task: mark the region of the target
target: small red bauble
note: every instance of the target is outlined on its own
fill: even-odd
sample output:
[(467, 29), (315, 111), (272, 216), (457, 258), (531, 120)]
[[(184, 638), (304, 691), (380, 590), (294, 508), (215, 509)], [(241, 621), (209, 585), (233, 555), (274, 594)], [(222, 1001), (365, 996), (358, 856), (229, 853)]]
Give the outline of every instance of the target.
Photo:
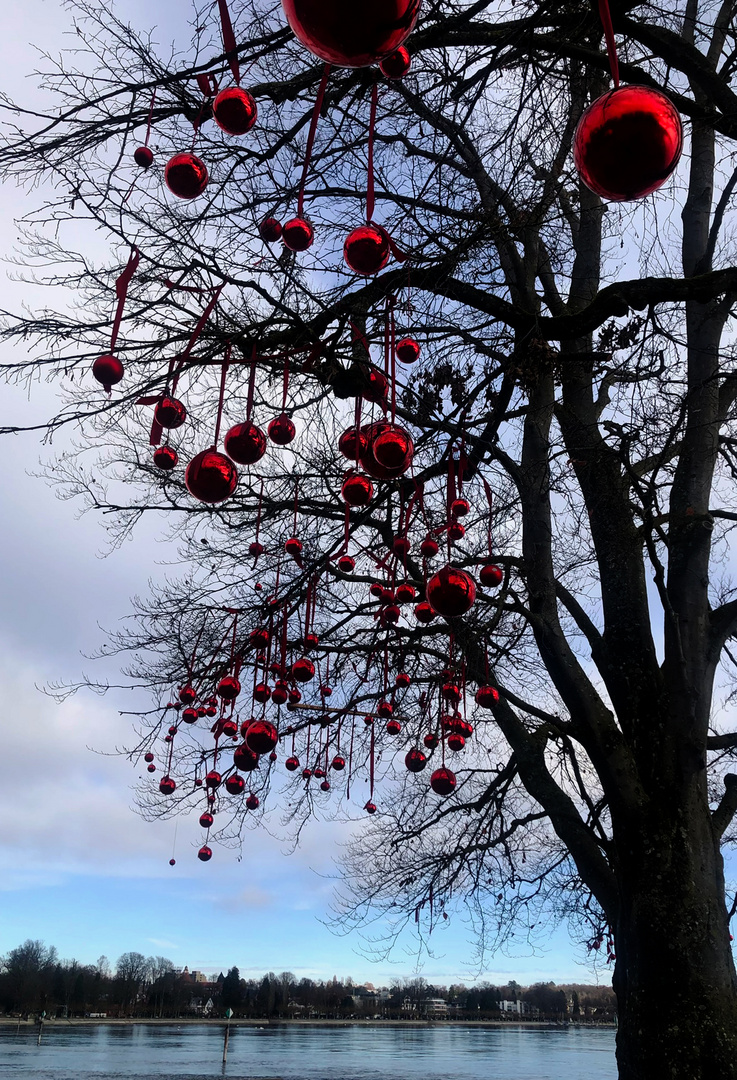
[(478, 688), (475, 697), (475, 701), (481, 708), (492, 709), (494, 705), (499, 699), (499, 694), (495, 687), (488, 685), (483, 685)]
[(461, 692), (458, 686), (450, 683), (446, 683), (442, 687), (441, 693), (444, 700), (453, 704), (459, 704), (461, 697)]
[(321, 782), (320, 786), (321, 790), (326, 792), (330, 790), (330, 785), (329, 781), (326, 779)]
[(282, 6), (290, 26), (298, 40), (314, 55), (331, 65), (354, 68), (376, 63), (397, 50), (412, 31), (419, 11), (420, 0), (357, 0), (349, 6), (340, 0), (325, 0), (317, 4), (312, 0), (282, 0)]
[(347, 458), (352, 461), (356, 461), (359, 457), (361, 453), (365, 451), (367, 445), (366, 436), (354, 426), (348, 429), (342, 433), (339, 439), (338, 446), (339, 451)]
[(396, 600), (398, 604), (404, 604), (413, 602), (416, 595), (416, 591), (414, 587), (407, 583), (401, 583), (396, 590)]
[(285, 762), (285, 767), (288, 771), (292, 772), (296, 771), (299, 767), (299, 761), (297, 757), (293, 756), (287, 758)]
[(465, 738), (459, 733), (451, 733), (447, 740), (447, 745), (450, 750), (455, 752), (459, 752), (465, 747)]
[(163, 740), (167, 743), (171, 743), (172, 741), (172, 736), (168, 733)]
[(409, 553), (411, 546), (408, 537), (399, 535), (394, 537), (392, 541), (392, 552), (401, 558)]
[(645, 86), (619, 87), (597, 99), (583, 112), (574, 137), (574, 163), (584, 183), (603, 198), (612, 201), (626, 201), (643, 197), (657, 190), (673, 172), (681, 155), (683, 143), (683, 129), (678, 111), (669, 99), (659, 91)]
[(198, 852), (198, 859), (201, 861), (206, 862), (210, 860), (212, 856), (212, 851), (207, 845), (203, 845)]
[[(237, 737), (238, 731), (238, 726), (235, 721), (231, 720), (223, 721), (222, 728), (222, 734), (226, 737), (233, 738)], [(216, 711), (215, 709), (208, 709), (208, 715), (215, 715)]]
[(208, 812), (204, 812), (199, 819), (199, 823), (201, 827), (205, 828), (209, 828), (213, 825), (214, 819), (212, 814)]
[(370, 801), (365, 804), (364, 808), (367, 813), (371, 815), (375, 814), (377, 809), (376, 805)]
[(400, 608), (394, 604), (389, 604), (381, 611), (381, 619), (382, 625), (392, 625), (397, 623), (400, 617)]
[(418, 622), (425, 624), (432, 622), (436, 616), (436, 614), (431, 605), (427, 601), (423, 601), (415, 606), (414, 613)]
[(152, 773), (156, 771), (156, 767), (155, 764), (151, 763), (147, 765), (147, 772)]
[(491, 588), (498, 586), (501, 582), (503, 578), (503, 572), (500, 567), (494, 564), (486, 564), (481, 569), (479, 573), (479, 577), (482, 585), (486, 587)]
[(456, 778), (453, 772), (449, 769), (445, 767), (441, 767), (432, 772), (430, 784), (433, 790), (437, 794), (443, 796), (447, 796), (451, 794), (456, 785)]
[(337, 755), (332, 759), (331, 766), (334, 770), (339, 772), (344, 770), (346, 763), (345, 758), (340, 755)]
[(254, 699), (260, 703), (264, 703), (268, 701), (271, 695), (271, 689), (266, 682), (260, 682), (254, 687), (253, 694)]
[(154, 159), (152, 151), (148, 146), (142, 145), (137, 148), (134, 152), (133, 157), (136, 164), (143, 169), (148, 169), (152, 164)]
[(452, 618), (460, 616), (469, 611), (475, 601), (476, 591), (475, 583), (469, 574), (462, 570), (447, 565), (431, 578), (427, 585), (427, 598), (434, 611), (445, 618)]
[(245, 787), (245, 783), (242, 777), (236, 774), (234, 774), (226, 779), (224, 786), (225, 786), (227, 792), (232, 795), (237, 795), (242, 793)]
[(184, 709), (182, 713), (182, 718), (188, 725), (196, 722), (199, 716), (198, 710), (189, 706), (188, 708)]
[(405, 364), (411, 364), (417, 361), (420, 355), (420, 347), (416, 340), (410, 337), (402, 338), (396, 345), (395, 350), (396, 359)]
[(427, 749), (434, 750), (438, 746), (439, 740), (437, 735), (433, 733), (429, 733), (424, 736), (423, 741), (424, 744)]
[(315, 671), (314, 663), (306, 657), (302, 657), (296, 661), (292, 666), (292, 677), (298, 682), (306, 682), (310, 680), (314, 677)]
[(470, 505), (467, 499), (460, 497), (452, 501), (450, 509), (451, 516), (455, 518), (464, 517), (470, 512)]
[(272, 442), (278, 445), (286, 445), (292, 442), (296, 433), (296, 429), (294, 424), (287, 414), (283, 413), (271, 421), (268, 426), (268, 435)]
[(227, 701), (233, 701), (238, 695), (241, 689), (241, 685), (238, 679), (234, 675), (229, 675), (222, 678), (217, 686), (217, 691), (218, 696)]
[(433, 558), (438, 554), (439, 548), (437, 541), (430, 537), (426, 537), (422, 542), (420, 546), (420, 552), (424, 558)]
[(210, 789), (216, 789), (220, 786), (221, 780), (221, 774), (215, 770), (210, 770), (205, 777), (205, 786)]
[(245, 742), (235, 749), (233, 760), (235, 767), (241, 771), (250, 772), (255, 770), (258, 766), (258, 755), (251, 750)]
[(172, 857), (169, 861), (169, 865), (172, 866), (176, 865), (176, 860), (173, 858)]
[(401, 689), (405, 689), (409, 687), (411, 683), (411, 677), (405, 672), (399, 672), (395, 679), (395, 686)]
[(289, 249), (295, 252), (302, 252), (308, 249), (312, 244), (314, 240), (314, 232), (309, 222), (302, 218), (296, 217), (285, 223), (282, 229), (282, 238), (285, 246)]
[(246, 800), (246, 805), (247, 809), (252, 810), (257, 810), (260, 804), (258, 797), (254, 794), (250, 794)]
[(178, 729), (176, 726), (173, 725), (168, 728), (168, 734), (173, 736), (177, 733)]
[(377, 599), (383, 599), (384, 595), (386, 591), (384, 587), (379, 583), (374, 583), (369, 587), (369, 592), (371, 596)]
[(385, 77), (391, 80), (395, 80), (403, 78), (409, 71), (411, 67), (411, 58), (407, 49), (403, 45), (381, 61), (379, 66), (382, 73)]
[(418, 773), (426, 767), (427, 761), (426, 755), (418, 748), (411, 748), (405, 757), (405, 765), (409, 772)]
[(301, 700), (302, 696), (300, 691), (296, 688), (292, 688), (289, 692), (289, 705), (297, 705)]
[(401, 731), (401, 725), (399, 721), (395, 719), (392, 719), (387, 722), (385, 729), (387, 733), (392, 736), (398, 735)]
[[(249, 545), (249, 554), (257, 558), (265, 551), (264, 547), (259, 542), (255, 541)], [(254, 587), (259, 590), (263, 587), (258, 582)]]
[(451, 541), (457, 541), (461, 539), (465, 536), (465, 528), (459, 521), (452, 521), (448, 528), (448, 535)]
[(284, 549), (286, 553), (296, 559), (301, 555), (303, 548), (302, 542), (297, 537), (291, 537), (285, 542)]
[(316, 648), (319, 644), (319, 640), (317, 636), (314, 632), (309, 632), (311, 633), (306, 634), (304, 640), (304, 646), (307, 651), (310, 651)]
[(346, 239), (344, 245), (344, 258), (350, 269), (363, 276), (373, 276), (386, 266), (390, 255), (390, 240), (386, 231), (370, 224), (357, 227), (352, 231)]
[(257, 105), (251, 94), (239, 86), (222, 89), (218, 94), (213, 103), (213, 116), (218, 126), (228, 134), (236, 136), (242, 135), (249, 131), (256, 121), (257, 117)]
[(249, 644), (253, 647), (259, 649), (264, 649), (268, 646), (270, 638), (269, 632), (266, 628), (260, 627), (253, 630), (249, 635)]
[(364, 715), (364, 723), (366, 727), (367, 727), (371, 726), (374, 722), (374, 718), (370, 715), (366, 715), (365, 717)]
[(348, 506), (354, 507), (365, 506), (370, 502), (373, 497), (374, 491), (373, 486), (369, 478), (361, 474), (349, 472), (345, 476), (341, 489), (341, 496)]
[(355, 568), (355, 560), (349, 555), (343, 555), (338, 560), (337, 565), (340, 571), (347, 574), (352, 573)]
[[(368, 401), (375, 403), (380, 403), (385, 399), (388, 389), (388, 381), (385, 375), (376, 369), (370, 369), (363, 392), (363, 397)], [(368, 429), (361, 429), (365, 431)]]
[(303, 769), (301, 774), (303, 779), (308, 780), (312, 775), (312, 770), (308, 768)]
[(197, 197), (204, 191), (209, 179), (207, 168), (200, 158), (189, 152), (182, 152), (173, 156), (166, 165), (164, 177), (166, 185), (175, 196), (187, 200)]
[(325, 685), (321, 685), (319, 688), (320, 697), (324, 700), (332, 696), (333, 690), (331, 686)]
[(191, 704), (196, 699), (196, 691), (189, 683), (179, 690), (178, 696), (181, 703), (187, 705)]
[(176, 783), (170, 776), (163, 776), (159, 783), (159, 789), (162, 794), (167, 795), (172, 795), (176, 788)]
[(384, 718), (388, 718), (392, 716), (393, 712), (393, 705), (387, 701), (381, 701), (376, 708), (379, 715)]
[(281, 705), (287, 701), (289, 693), (288, 685), (283, 681), (278, 681), (273, 690), (271, 699), (274, 704)]
[(224, 437), (224, 448), (229, 457), (234, 461), (243, 465), (252, 465), (263, 457), (267, 447), (267, 441), (265, 433), (250, 421), (245, 421), (230, 428)]
[(147, 752), (144, 756), (144, 761), (148, 763), (152, 762), (154, 760), (154, 756), (152, 752)]
[(185, 423), (187, 416), (187, 411), (182, 402), (177, 399), (167, 395), (162, 398), (157, 404), (154, 411), (154, 419), (163, 429), (175, 429), (180, 427)]
[(104, 354), (97, 358), (94, 363), (92, 369), (93, 376), (103, 387), (108, 393), (112, 386), (120, 382), (124, 374), (124, 368), (122, 362), (115, 356), (108, 354)]
[(265, 242), (270, 244), (279, 240), (282, 235), (282, 226), (278, 219), (271, 217), (265, 217), (258, 226), (261, 239)]
[(264, 720), (257, 720), (249, 726), (245, 738), (247, 744), (251, 750), (258, 754), (263, 754), (268, 753), (274, 749), (278, 742), (278, 735), (276, 727), (268, 721)]
[(201, 452), (190, 461), (185, 472), (185, 484), (191, 495), (199, 501), (211, 504), (216, 504), (224, 501), (232, 495), (238, 483), (238, 475), (236, 467), (227, 456), (213, 449), (209, 449)]
[(153, 463), (160, 469), (166, 471), (170, 471), (174, 469), (178, 463), (178, 456), (175, 450), (169, 446), (165, 445), (157, 448), (153, 454)]

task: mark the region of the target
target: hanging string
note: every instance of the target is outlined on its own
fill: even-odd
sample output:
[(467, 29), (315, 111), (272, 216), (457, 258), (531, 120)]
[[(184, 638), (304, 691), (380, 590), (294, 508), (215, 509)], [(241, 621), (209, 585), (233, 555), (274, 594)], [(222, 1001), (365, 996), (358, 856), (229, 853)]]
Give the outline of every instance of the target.
[(155, 87), (152, 93), (148, 116), (146, 133), (144, 142), (144, 146), (148, 147), (152, 123), (153, 111), (157, 92)]
[(213, 449), (217, 449), (219, 440), (224, 402), (225, 384), (231, 356), (231, 344), (228, 342), (224, 361), (221, 368), (221, 373), (220, 388), (216, 422)]
[(251, 421), (252, 416), (255, 392), (256, 366), (256, 345), (254, 344), (252, 348), (247, 395), (246, 421)]
[(620, 83), (619, 76), (619, 69), (617, 52), (608, 0), (599, 0), (598, 5), (599, 13), (604, 31), (611, 73), (615, 89), (619, 88)]
[(489, 557), (491, 558), (493, 554), (492, 535), (492, 511), (493, 495), (492, 490), (487, 480), (483, 476), (482, 480), (487, 500), (489, 513), (488, 518), (487, 534)]
[(374, 82), (372, 92), (368, 144), (368, 173), (367, 182), (366, 215), (367, 224), (371, 223), (375, 205), (374, 160), (374, 145), (375, 127), (378, 98), (378, 83)]
[(289, 385), (289, 364), (288, 359), (285, 359), (284, 365), (283, 380), (282, 411), (282, 413), (285, 412)]
[(355, 714), (352, 718), (351, 733), (350, 745), (349, 752), (348, 773), (346, 792), (346, 796), (347, 800), (350, 800), (350, 788), (352, 772), (353, 753), (355, 728)]
[(372, 723), (371, 728), (370, 751), (370, 798), (373, 802), (374, 788), (375, 760), (375, 724)]
[(228, 54), (228, 62), (236, 85), (240, 85), (240, 70), (237, 55), (237, 47), (234, 33), (226, 0), (218, 0), (218, 5), (221, 23), (224, 49), (225, 53)]
[(117, 305), (112, 327), (110, 351), (113, 355), (118, 336), (129, 285), (133, 275), (138, 267), (140, 259), (140, 254), (137, 247), (132, 247), (126, 267), (116, 280), (115, 286)]
[(303, 218), (304, 196), (305, 186), (313, 147), (317, 124), (322, 107), (330, 71), (330, 64), (326, 64), (323, 73), (319, 87), (309, 131), (305, 157), (298, 195), (298, 205), (297, 216)]
[(390, 338), (389, 343), (390, 365), (391, 397), (391, 420), (393, 425), (396, 418), (396, 366), (395, 343), (396, 332), (395, 321), (395, 299), (393, 296), (389, 298), (389, 330)]

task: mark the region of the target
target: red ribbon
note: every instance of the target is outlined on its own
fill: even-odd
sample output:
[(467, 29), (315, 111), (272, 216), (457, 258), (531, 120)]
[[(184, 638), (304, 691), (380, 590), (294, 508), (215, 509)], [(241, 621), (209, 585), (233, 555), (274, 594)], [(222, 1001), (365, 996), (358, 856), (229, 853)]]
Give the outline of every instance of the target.
[(323, 102), (331, 65), (326, 64), (319, 87), (308, 135), (307, 146), (299, 190), (297, 216), (303, 218), (304, 191), (318, 121)]
[(218, 0), (219, 13), (221, 21), (224, 50), (229, 55), (228, 62), (236, 84), (240, 85), (240, 70), (237, 55), (237, 49), (235, 37), (226, 0)]
[(604, 31), (610, 67), (611, 73), (615, 88), (620, 86), (619, 74), (618, 57), (617, 52), (608, 0), (599, 0), (598, 4), (600, 17)]
[(116, 343), (120, 327), (129, 284), (139, 264), (140, 255), (137, 247), (132, 247), (127, 265), (116, 281), (115, 289), (118, 301), (112, 329), (110, 352), (114, 353)]
[(217, 449), (219, 439), (224, 401), (225, 387), (231, 352), (232, 348), (230, 342), (228, 342), (225, 359), (222, 365), (219, 397), (213, 448)]
[(374, 168), (374, 138), (376, 115), (378, 99), (378, 84), (374, 83), (372, 90), (372, 94), (369, 129), (368, 152), (368, 170), (366, 212), (367, 224), (371, 223), (375, 205)]

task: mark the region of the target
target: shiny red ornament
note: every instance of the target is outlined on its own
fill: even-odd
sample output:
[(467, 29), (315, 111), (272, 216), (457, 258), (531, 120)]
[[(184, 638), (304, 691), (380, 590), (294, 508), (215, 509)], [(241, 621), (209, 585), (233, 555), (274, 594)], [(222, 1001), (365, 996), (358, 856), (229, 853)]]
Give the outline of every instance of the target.
[(365, 506), (372, 500), (374, 493), (373, 485), (368, 477), (360, 474), (350, 472), (345, 475), (341, 489), (341, 496), (348, 506), (353, 507)]
[(462, 734), (453, 732), (455, 733), (450, 734), (447, 740), (447, 745), (450, 750), (454, 752), (459, 752), (465, 747), (465, 740)]
[(394, 604), (389, 604), (381, 611), (381, 619), (382, 625), (393, 625), (398, 622), (401, 613), (399, 607)]
[(140, 167), (146, 170), (152, 165), (154, 159), (152, 151), (148, 146), (144, 145), (137, 147), (133, 154), (134, 162)]
[(207, 845), (203, 845), (198, 852), (198, 859), (201, 861), (206, 862), (210, 860), (212, 856), (212, 851)]
[(264, 720), (256, 720), (248, 728), (245, 739), (247, 744), (252, 751), (257, 754), (263, 754), (268, 753), (275, 748), (278, 742), (278, 735), (276, 727), (268, 721)]
[[(222, 728), (222, 733), (225, 737), (232, 738), (236, 738), (238, 733), (238, 726), (235, 721), (231, 720), (223, 721)], [(215, 710), (208, 709), (208, 715), (215, 715)]]
[(377, 707), (377, 714), (383, 718), (388, 718), (392, 716), (393, 712), (393, 705), (389, 702), (384, 700), (379, 703)]
[(399, 721), (395, 719), (390, 719), (387, 723), (385, 727), (387, 734), (394, 736), (400, 734), (401, 730), (401, 725)]
[[(385, 421), (380, 421), (363, 429), (367, 438), (367, 446), (360, 456), (360, 462), (366, 472), (371, 476), (378, 479), (393, 479), (403, 475), (411, 461), (413, 449), (412, 442), (406, 432), (401, 432), (409, 441), (409, 445), (404, 444), (404, 439), (400, 436), (396, 438), (392, 433), (397, 430), (403, 431)], [(390, 433), (387, 440), (389, 446), (385, 446), (384, 455), (386, 460), (394, 460), (399, 463), (394, 467), (388, 467), (377, 459), (374, 452), (374, 448), (386, 431)], [(401, 451), (403, 444), (409, 453), (409, 460), (401, 458)]]
[(153, 762), (154, 760), (154, 754), (150, 752), (146, 752), (144, 756), (144, 761), (148, 763)]
[(416, 340), (410, 337), (407, 337), (400, 340), (395, 347), (395, 354), (397, 359), (404, 364), (411, 364), (417, 361), (420, 355), (420, 347)]
[(113, 386), (120, 382), (124, 375), (124, 368), (122, 362), (115, 356), (109, 354), (105, 354), (100, 356), (93, 362), (92, 373), (97, 382), (101, 384), (108, 393)]
[(294, 558), (297, 558), (301, 555), (303, 548), (302, 542), (296, 537), (290, 537), (285, 543), (284, 548), (285, 552)]
[(285, 767), (288, 771), (292, 772), (296, 771), (299, 767), (299, 761), (297, 757), (293, 756), (287, 758), (285, 762)]
[(426, 537), (422, 542), (420, 546), (420, 552), (424, 558), (433, 558), (438, 554), (439, 548), (437, 541), (430, 537)]
[(303, 683), (313, 679), (315, 672), (315, 667), (313, 662), (306, 657), (301, 657), (292, 666), (292, 676), (295, 681)]
[(174, 449), (169, 446), (165, 445), (157, 448), (153, 454), (153, 463), (160, 469), (164, 471), (170, 471), (174, 469), (178, 463), (178, 455)]
[(456, 705), (461, 701), (461, 690), (457, 685), (450, 683), (445, 683), (442, 687), (441, 691), (443, 699), (444, 700), (453, 704)]
[(342, 433), (339, 439), (338, 446), (339, 452), (351, 461), (357, 461), (361, 453), (365, 451), (367, 444), (366, 435), (359, 431), (353, 426)]
[(257, 810), (260, 804), (258, 797), (254, 794), (250, 794), (246, 800), (245, 804), (248, 810)]
[(271, 689), (266, 682), (260, 682), (254, 687), (253, 694), (254, 699), (260, 703), (264, 703), (268, 701), (271, 695)]
[(432, 773), (430, 783), (433, 790), (436, 794), (443, 796), (447, 796), (451, 794), (456, 785), (456, 778), (453, 772), (444, 766), (437, 769)]
[(416, 595), (416, 591), (414, 587), (407, 583), (402, 583), (397, 588), (395, 596), (397, 603), (400, 604), (412, 603), (415, 599)]
[(278, 757), (276, 751), (272, 751), (269, 755), (269, 761), (272, 763), (277, 761)]
[(415, 606), (414, 611), (415, 617), (417, 621), (423, 624), (427, 624), (433, 621), (436, 616), (436, 614), (431, 605), (427, 601), (423, 601)]
[(208, 812), (204, 812), (199, 819), (199, 823), (202, 828), (209, 828), (213, 825), (214, 819), (212, 814)]
[(448, 528), (448, 535), (451, 541), (455, 542), (462, 539), (465, 535), (465, 527), (459, 521), (452, 521)]
[(262, 458), (267, 448), (267, 440), (266, 435), (263, 431), (250, 421), (245, 421), (230, 428), (224, 437), (224, 448), (228, 456), (238, 464), (247, 465), (254, 464)]
[(374, 718), (370, 715), (366, 715), (365, 717), (364, 715), (364, 723), (366, 727), (367, 727), (371, 726), (374, 722)]
[(242, 772), (250, 772), (255, 770), (258, 766), (258, 756), (245, 742), (236, 748), (233, 760), (235, 767)]
[(233, 701), (237, 697), (241, 690), (241, 685), (238, 679), (232, 675), (227, 675), (221, 679), (217, 686), (217, 691), (218, 696), (226, 701)]
[(479, 573), (479, 578), (482, 585), (488, 588), (497, 587), (503, 579), (503, 572), (501, 568), (494, 564), (486, 564), (481, 569)]
[(245, 787), (245, 783), (242, 777), (236, 774), (234, 774), (226, 779), (224, 786), (225, 786), (227, 792), (232, 795), (238, 795), (242, 793)]
[(191, 704), (196, 699), (196, 690), (189, 684), (187, 684), (179, 690), (178, 696), (181, 703), (187, 705)]
[(467, 499), (460, 497), (452, 501), (450, 509), (451, 516), (455, 518), (464, 517), (470, 512), (470, 505)]
[(270, 244), (279, 240), (282, 235), (282, 226), (278, 219), (270, 216), (262, 220), (258, 227), (260, 236), (263, 241)]
[(320, 787), (322, 791), (326, 792), (330, 790), (330, 782), (326, 779), (321, 782)]
[(432, 750), (436, 749), (438, 745), (439, 741), (438, 736), (433, 733), (428, 733), (423, 737), (423, 742), (426, 748)]
[(278, 681), (275, 685), (273, 690), (271, 699), (274, 704), (279, 705), (285, 704), (288, 698), (289, 692), (289, 686), (283, 681)]
[(296, 688), (292, 688), (289, 692), (289, 705), (293, 706), (298, 704), (301, 700), (302, 696), (300, 691)]
[(226, 455), (212, 449), (199, 452), (189, 463), (185, 472), (185, 483), (191, 495), (199, 501), (211, 504), (215, 504), (225, 501), (233, 494), (238, 482), (238, 472), (233, 462)]
[(411, 546), (408, 537), (402, 535), (393, 537), (392, 544), (392, 550), (398, 557), (402, 558), (409, 553)]
[(270, 638), (269, 631), (263, 627), (259, 627), (250, 632), (249, 637), (249, 645), (257, 649), (264, 649), (268, 646)]
[(283, 413), (271, 421), (268, 426), (268, 435), (272, 442), (282, 446), (291, 443), (295, 437), (296, 429), (294, 424), (287, 414)]
[(679, 113), (671, 101), (659, 91), (645, 86), (628, 86), (618, 88), (597, 98), (582, 114), (574, 138), (574, 163), (584, 183), (603, 198), (610, 201), (628, 201), (643, 197), (657, 190), (673, 172), (681, 155), (683, 143), (683, 130)]
[(257, 117), (257, 105), (251, 94), (239, 86), (224, 88), (217, 95), (213, 103), (213, 116), (218, 126), (229, 135), (240, 136), (249, 131), (256, 121)]
[(346, 759), (341, 755), (335, 755), (332, 760), (331, 765), (332, 769), (339, 772), (344, 770), (346, 765)]
[(391, 80), (397, 80), (403, 78), (409, 71), (411, 67), (411, 58), (409, 52), (404, 46), (400, 46), (396, 51), (385, 57), (381, 62), (379, 66), (382, 73), (385, 77)]
[(373, 583), (369, 588), (370, 595), (376, 599), (382, 600), (386, 591), (383, 585), (379, 583)]
[(173, 156), (166, 165), (164, 177), (166, 185), (175, 196), (187, 200), (197, 197), (205, 190), (209, 179), (207, 168), (202, 160), (190, 152), (182, 152)]
[(221, 774), (215, 770), (210, 770), (205, 777), (205, 786), (210, 789), (215, 790), (221, 785)]
[(311, 633), (306, 634), (304, 640), (304, 646), (306, 651), (310, 651), (316, 648), (319, 644), (319, 640), (317, 636), (314, 632), (309, 632)]
[(452, 618), (460, 616), (469, 611), (475, 601), (476, 591), (475, 583), (469, 574), (462, 570), (446, 565), (428, 581), (426, 593), (428, 601), (436, 613), (446, 618)]
[(321, 685), (319, 688), (319, 693), (322, 699), (324, 700), (332, 696), (333, 690), (331, 686), (325, 685)]
[(172, 795), (176, 788), (176, 783), (169, 775), (162, 777), (159, 783), (159, 791), (165, 795)]
[(187, 416), (187, 411), (182, 402), (177, 399), (167, 395), (162, 398), (157, 404), (154, 411), (154, 419), (163, 429), (176, 429), (180, 427), (185, 423)]
[(172, 741), (172, 736), (168, 733), (163, 740), (167, 743), (171, 743)]
[(168, 732), (169, 735), (173, 736), (177, 733), (178, 729), (176, 726), (173, 725), (169, 727)]
[(411, 684), (411, 677), (405, 672), (400, 672), (396, 675), (395, 682), (395, 686), (400, 689), (407, 689)]
[(337, 566), (342, 573), (348, 574), (352, 573), (355, 568), (355, 560), (349, 555), (343, 555), (338, 559)]
[(188, 725), (196, 722), (199, 716), (198, 710), (189, 706), (188, 708), (184, 709), (182, 713), (182, 718)]
[(152, 763), (147, 764), (147, 772), (152, 773), (156, 771), (156, 765)]
[(390, 255), (390, 240), (386, 231), (371, 224), (365, 224), (358, 227), (352, 231), (346, 239), (344, 245), (344, 259), (351, 270), (363, 276), (373, 276), (386, 266)]
[(333, 66), (354, 68), (376, 63), (397, 50), (412, 31), (419, 11), (420, 0), (356, 0), (351, 4), (336, 0), (282, 0), (282, 6), (290, 26), (296, 37), (314, 55)]
[[(379, 404), (384, 401), (388, 390), (388, 381), (385, 375), (373, 367), (369, 373), (363, 391), (363, 397), (368, 401)], [(363, 431), (368, 430), (364, 428)]]
[(488, 685), (481, 685), (478, 689), (475, 696), (475, 701), (481, 708), (492, 709), (494, 705), (499, 699), (499, 694), (495, 687)]
[(308, 249), (312, 244), (314, 240), (314, 232), (312, 227), (309, 222), (302, 218), (296, 217), (282, 225), (282, 239), (286, 247), (295, 252), (302, 252)]
[[(257, 558), (265, 551), (264, 547), (259, 542), (255, 541), (249, 545), (249, 554)], [(262, 588), (261, 584), (257, 583), (254, 587), (258, 590)]]
[(413, 773), (418, 773), (426, 767), (427, 761), (426, 755), (418, 748), (411, 748), (405, 757), (405, 765), (408, 770)]
[(176, 865), (176, 859), (172, 858), (169, 861), (169, 865), (172, 866)]
[(364, 808), (367, 813), (371, 815), (375, 814), (377, 809), (376, 805), (370, 801), (365, 804)]

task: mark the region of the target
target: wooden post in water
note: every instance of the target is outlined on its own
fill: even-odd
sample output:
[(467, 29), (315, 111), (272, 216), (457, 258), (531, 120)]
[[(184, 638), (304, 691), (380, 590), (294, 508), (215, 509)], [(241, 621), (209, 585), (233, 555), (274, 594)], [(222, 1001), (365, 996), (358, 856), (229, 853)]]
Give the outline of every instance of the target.
[(233, 1013), (232, 1009), (229, 1008), (226, 1012), (226, 1023), (224, 1035), (224, 1041), (222, 1062), (224, 1066), (227, 1062), (227, 1058), (229, 1039), (229, 1024)]

